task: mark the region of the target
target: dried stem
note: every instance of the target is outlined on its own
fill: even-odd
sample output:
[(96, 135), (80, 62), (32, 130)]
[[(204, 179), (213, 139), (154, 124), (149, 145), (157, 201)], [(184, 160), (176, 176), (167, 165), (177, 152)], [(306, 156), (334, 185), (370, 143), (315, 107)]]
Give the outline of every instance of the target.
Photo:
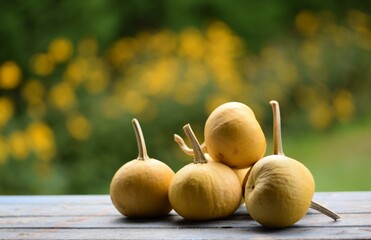
[(194, 156), (194, 152), (193, 149), (189, 148), (184, 141), (179, 135), (175, 134), (174, 135), (174, 140), (179, 146), (184, 153), (190, 156)]
[(183, 127), (183, 128), (187, 137), (191, 143), (195, 155), (195, 159), (194, 162), (197, 163), (206, 163), (208, 162), (203, 152), (202, 153), (201, 147), (189, 123)]
[[(194, 156), (194, 152), (193, 149), (188, 146), (187, 145), (183, 139), (183, 138), (176, 134), (174, 134), (174, 140), (179, 146), (184, 153), (190, 156)], [(206, 153), (207, 151), (206, 147), (205, 142), (201, 144), (200, 147), (202, 151), (202, 152)]]
[(272, 107), (273, 113), (273, 139), (274, 149), (273, 154), (278, 155), (284, 155), (282, 146), (281, 127), (281, 123), (280, 110), (278, 102), (274, 100), (273, 99), (270, 103)]
[(341, 217), (336, 213), (329, 209), (316, 202), (312, 201), (310, 207), (311, 208), (331, 218), (335, 220), (335, 221)]
[(139, 123), (137, 119), (134, 118), (132, 121), (136, 137), (138, 148), (138, 160), (144, 160), (149, 159), (149, 156), (148, 156), (145, 142), (142, 130)]

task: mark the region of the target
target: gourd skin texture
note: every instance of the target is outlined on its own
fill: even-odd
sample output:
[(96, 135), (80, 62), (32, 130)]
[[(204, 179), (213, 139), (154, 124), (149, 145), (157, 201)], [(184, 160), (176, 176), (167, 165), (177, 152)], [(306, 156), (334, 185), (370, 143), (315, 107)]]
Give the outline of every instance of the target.
[(287, 227), (292, 225), (301, 219), (306, 213), (310, 206), (315, 190), (315, 185), (313, 177), (309, 170), (301, 163), (291, 158), (281, 155), (271, 155), (262, 159), (255, 164), (252, 169), (245, 190), (245, 201), (247, 208), (253, 219), (266, 227), (279, 228)]
[(245, 168), (252, 165), (264, 156), (266, 149), (266, 140), (263, 132), (252, 110), (245, 104), (237, 102), (228, 102), (217, 107), (210, 115), (206, 122), (204, 131), (205, 139), (205, 143), (208, 152), (214, 160), (225, 164), (232, 168)]
[(242, 194), (241, 186), (238, 177), (229, 167), (217, 162), (210, 161), (206, 163), (192, 163), (187, 165), (178, 171), (172, 181), (169, 190), (169, 200), (175, 211), (185, 219), (195, 221), (209, 220), (222, 218), (232, 215), (240, 205)]
[(126, 163), (116, 172), (111, 183), (110, 190), (111, 200), (118, 211), (125, 216), (135, 218), (146, 218), (163, 216), (169, 213), (172, 208), (168, 199), (168, 188), (175, 173), (164, 163), (155, 159), (149, 158), (151, 159), (140, 160), (136, 159)]

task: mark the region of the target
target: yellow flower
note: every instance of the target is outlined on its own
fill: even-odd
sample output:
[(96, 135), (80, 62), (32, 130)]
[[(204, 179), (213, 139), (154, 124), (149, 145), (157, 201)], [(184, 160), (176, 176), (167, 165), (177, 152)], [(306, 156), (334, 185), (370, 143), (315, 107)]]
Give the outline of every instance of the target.
[(319, 43), (314, 41), (304, 41), (302, 44), (301, 48), (299, 50), (299, 54), (302, 59), (306, 65), (307, 64), (309, 67), (318, 68), (321, 64), (321, 47)]
[(56, 148), (54, 138), (54, 134), (51, 128), (46, 124), (42, 122), (33, 122), (28, 126), (27, 131), (27, 135), (28, 143), (31, 148), (35, 153), (38, 158), (43, 161), (48, 161), (52, 160), (56, 153)]
[(317, 129), (324, 129), (328, 127), (329, 127), (333, 120), (333, 115), (330, 108), (328, 104), (324, 102), (319, 102), (317, 103), (311, 107), (309, 119), (312, 126)]
[(70, 63), (69, 63), (65, 72), (65, 80), (67, 81), (71, 84), (76, 87), (78, 86), (85, 80), (87, 72), (89, 71), (89, 64), (87, 59), (85, 58), (80, 57), (75, 59)]
[(72, 137), (78, 140), (85, 140), (90, 136), (91, 130), (91, 125), (89, 121), (82, 115), (75, 115), (70, 117), (69, 117), (67, 121), (67, 128), (69, 132)]
[(149, 103), (149, 101), (142, 95), (136, 91), (134, 90), (129, 90), (125, 92), (120, 96), (120, 103), (123, 109), (127, 110), (132, 113), (135, 114), (139, 114), (143, 112), (147, 107)]
[(114, 43), (113, 47), (110, 48), (108, 52), (109, 54), (109, 59), (115, 67), (120, 67), (121, 64), (125, 63), (129, 60), (133, 58), (135, 56), (137, 47), (138, 47), (138, 43), (136, 39), (134, 38), (123, 38)]
[(31, 67), (34, 72), (39, 75), (44, 76), (49, 75), (54, 69), (54, 64), (53, 60), (49, 54), (43, 53), (38, 53), (40, 54), (35, 54), (31, 59)]
[(16, 159), (22, 160), (26, 158), (27, 157), (29, 153), (29, 149), (27, 139), (27, 135), (20, 131), (15, 130), (17, 131), (12, 132), (8, 140), (12, 156)]
[(309, 37), (313, 36), (316, 32), (319, 24), (317, 16), (312, 12), (307, 10), (303, 11), (301, 11), (296, 17), (295, 21), (296, 27), (300, 33), (307, 37)]
[(73, 47), (71, 42), (69, 39), (61, 37), (54, 39), (49, 45), (49, 53), (50, 55), (56, 63), (62, 63), (68, 60), (72, 54), (73, 50)]
[(106, 71), (100, 67), (96, 67), (98, 68), (91, 69), (88, 75), (87, 80), (85, 83), (85, 86), (87, 90), (90, 94), (96, 94), (100, 93), (105, 90), (108, 85), (108, 79)]
[(0, 129), (4, 127), (6, 125), (13, 115), (14, 111), (14, 107), (12, 102), (11, 102), (9, 98), (5, 97), (0, 97)]
[(65, 82), (61, 82), (53, 86), (49, 93), (49, 99), (52, 104), (60, 110), (63, 111), (67, 111), (71, 109), (75, 103), (76, 99), (74, 90), (71, 86), (71, 85)]
[(45, 94), (46, 90), (43, 84), (38, 80), (30, 80), (26, 82), (22, 89), (22, 96), (26, 101), (29, 105), (33, 105), (42, 102), (42, 101), (45, 96)]
[(348, 23), (352, 29), (361, 33), (364, 33), (369, 31), (368, 28), (368, 23), (370, 20), (370, 16), (358, 10), (352, 9), (348, 11), (347, 16), (348, 14), (347, 19)]
[(350, 120), (353, 116), (355, 111), (354, 102), (352, 94), (348, 90), (344, 89), (342, 89), (337, 92), (333, 100), (334, 110), (335, 110), (335, 114), (340, 121), (346, 122)]
[(22, 73), (20, 68), (15, 62), (11, 61), (7, 61), (0, 65), (0, 88), (7, 89), (11, 89), (16, 88), (19, 84), (21, 80)]
[(179, 48), (180, 54), (181, 54), (193, 60), (199, 60), (204, 56), (205, 50), (205, 40), (201, 34), (200, 31), (194, 28), (188, 28), (184, 30), (180, 33), (179, 40), (179, 44), (180, 44)]
[(163, 95), (171, 93), (174, 83), (177, 78), (178, 68), (178, 63), (176, 59), (168, 57), (160, 59), (152, 64), (142, 75), (140, 80), (142, 84), (143, 89), (151, 95), (163, 96)]

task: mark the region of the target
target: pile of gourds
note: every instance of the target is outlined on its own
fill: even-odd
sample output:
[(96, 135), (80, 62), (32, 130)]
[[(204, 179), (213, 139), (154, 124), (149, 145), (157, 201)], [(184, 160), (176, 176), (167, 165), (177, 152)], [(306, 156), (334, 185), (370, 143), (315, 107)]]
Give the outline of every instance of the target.
[(166, 215), (173, 209), (181, 216), (187, 220), (196, 221), (219, 219), (231, 216), (244, 202), (250, 216), (263, 226), (277, 228), (288, 227), (300, 220), (307, 212), (310, 207), (324, 213), (335, 220), (339, 218), (337, 214), (317, 203), (312, 201), (315, 190), (315, 184), (311, 172), (300, 162), (284, 155), (282, 148), (279, 105), (277, 101), (271, 101), (274, 119), (273, 130), (274, 150), (272, 155), (263, 157), (267, 147), (265, 136), (252, 110), (247, 105), (237, 102), (228, 102), (221, 105), (214, 110), (207, 119), (204, 130), (205, 141), (201, 146), (188, 123), (183, 128), (192, 148), (188, 147), (180, 136), (175, 134), (174, 139), (186, 154), (194, 156), (194, 161), (182, 168), (176, 173), (164, 163), (148, 156), (142, 131), (136, 118), (132, 121), (138, 144), (139, 154), (137, 159), (127, 162), (115, 173), (110, 186), (110, 194), (113, 204), (120, 213), (131, 218), (147, 218), (158, 217)]

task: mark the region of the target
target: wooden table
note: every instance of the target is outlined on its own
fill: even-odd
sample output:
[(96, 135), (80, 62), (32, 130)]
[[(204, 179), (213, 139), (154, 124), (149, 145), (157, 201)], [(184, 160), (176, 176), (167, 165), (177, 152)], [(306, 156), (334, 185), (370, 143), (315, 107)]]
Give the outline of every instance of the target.
[(0, 239), (245, 239), (258, 238), (281, 239), (362, 239), (366, 238), (371, 239), (371, 192), (333, 192), (329, 193), (316, 193), (313, 199), (339, 213), (342, 218), (336, 222), (331, 219), (312, 210), (301, 220), (293, 226), (289, 228), (278, 230), (267, 229), (260, 226), (248, 215), (244, 205), (239, 208), (234, 215), (227, 219), (215, 221), (201, 222), (189, 222), (184, 220), (173, 211), (167, 217), (153, 220), (130, 220), (120, 215), (113, 206), (108, 195), (82, 196), (0, 196)]

